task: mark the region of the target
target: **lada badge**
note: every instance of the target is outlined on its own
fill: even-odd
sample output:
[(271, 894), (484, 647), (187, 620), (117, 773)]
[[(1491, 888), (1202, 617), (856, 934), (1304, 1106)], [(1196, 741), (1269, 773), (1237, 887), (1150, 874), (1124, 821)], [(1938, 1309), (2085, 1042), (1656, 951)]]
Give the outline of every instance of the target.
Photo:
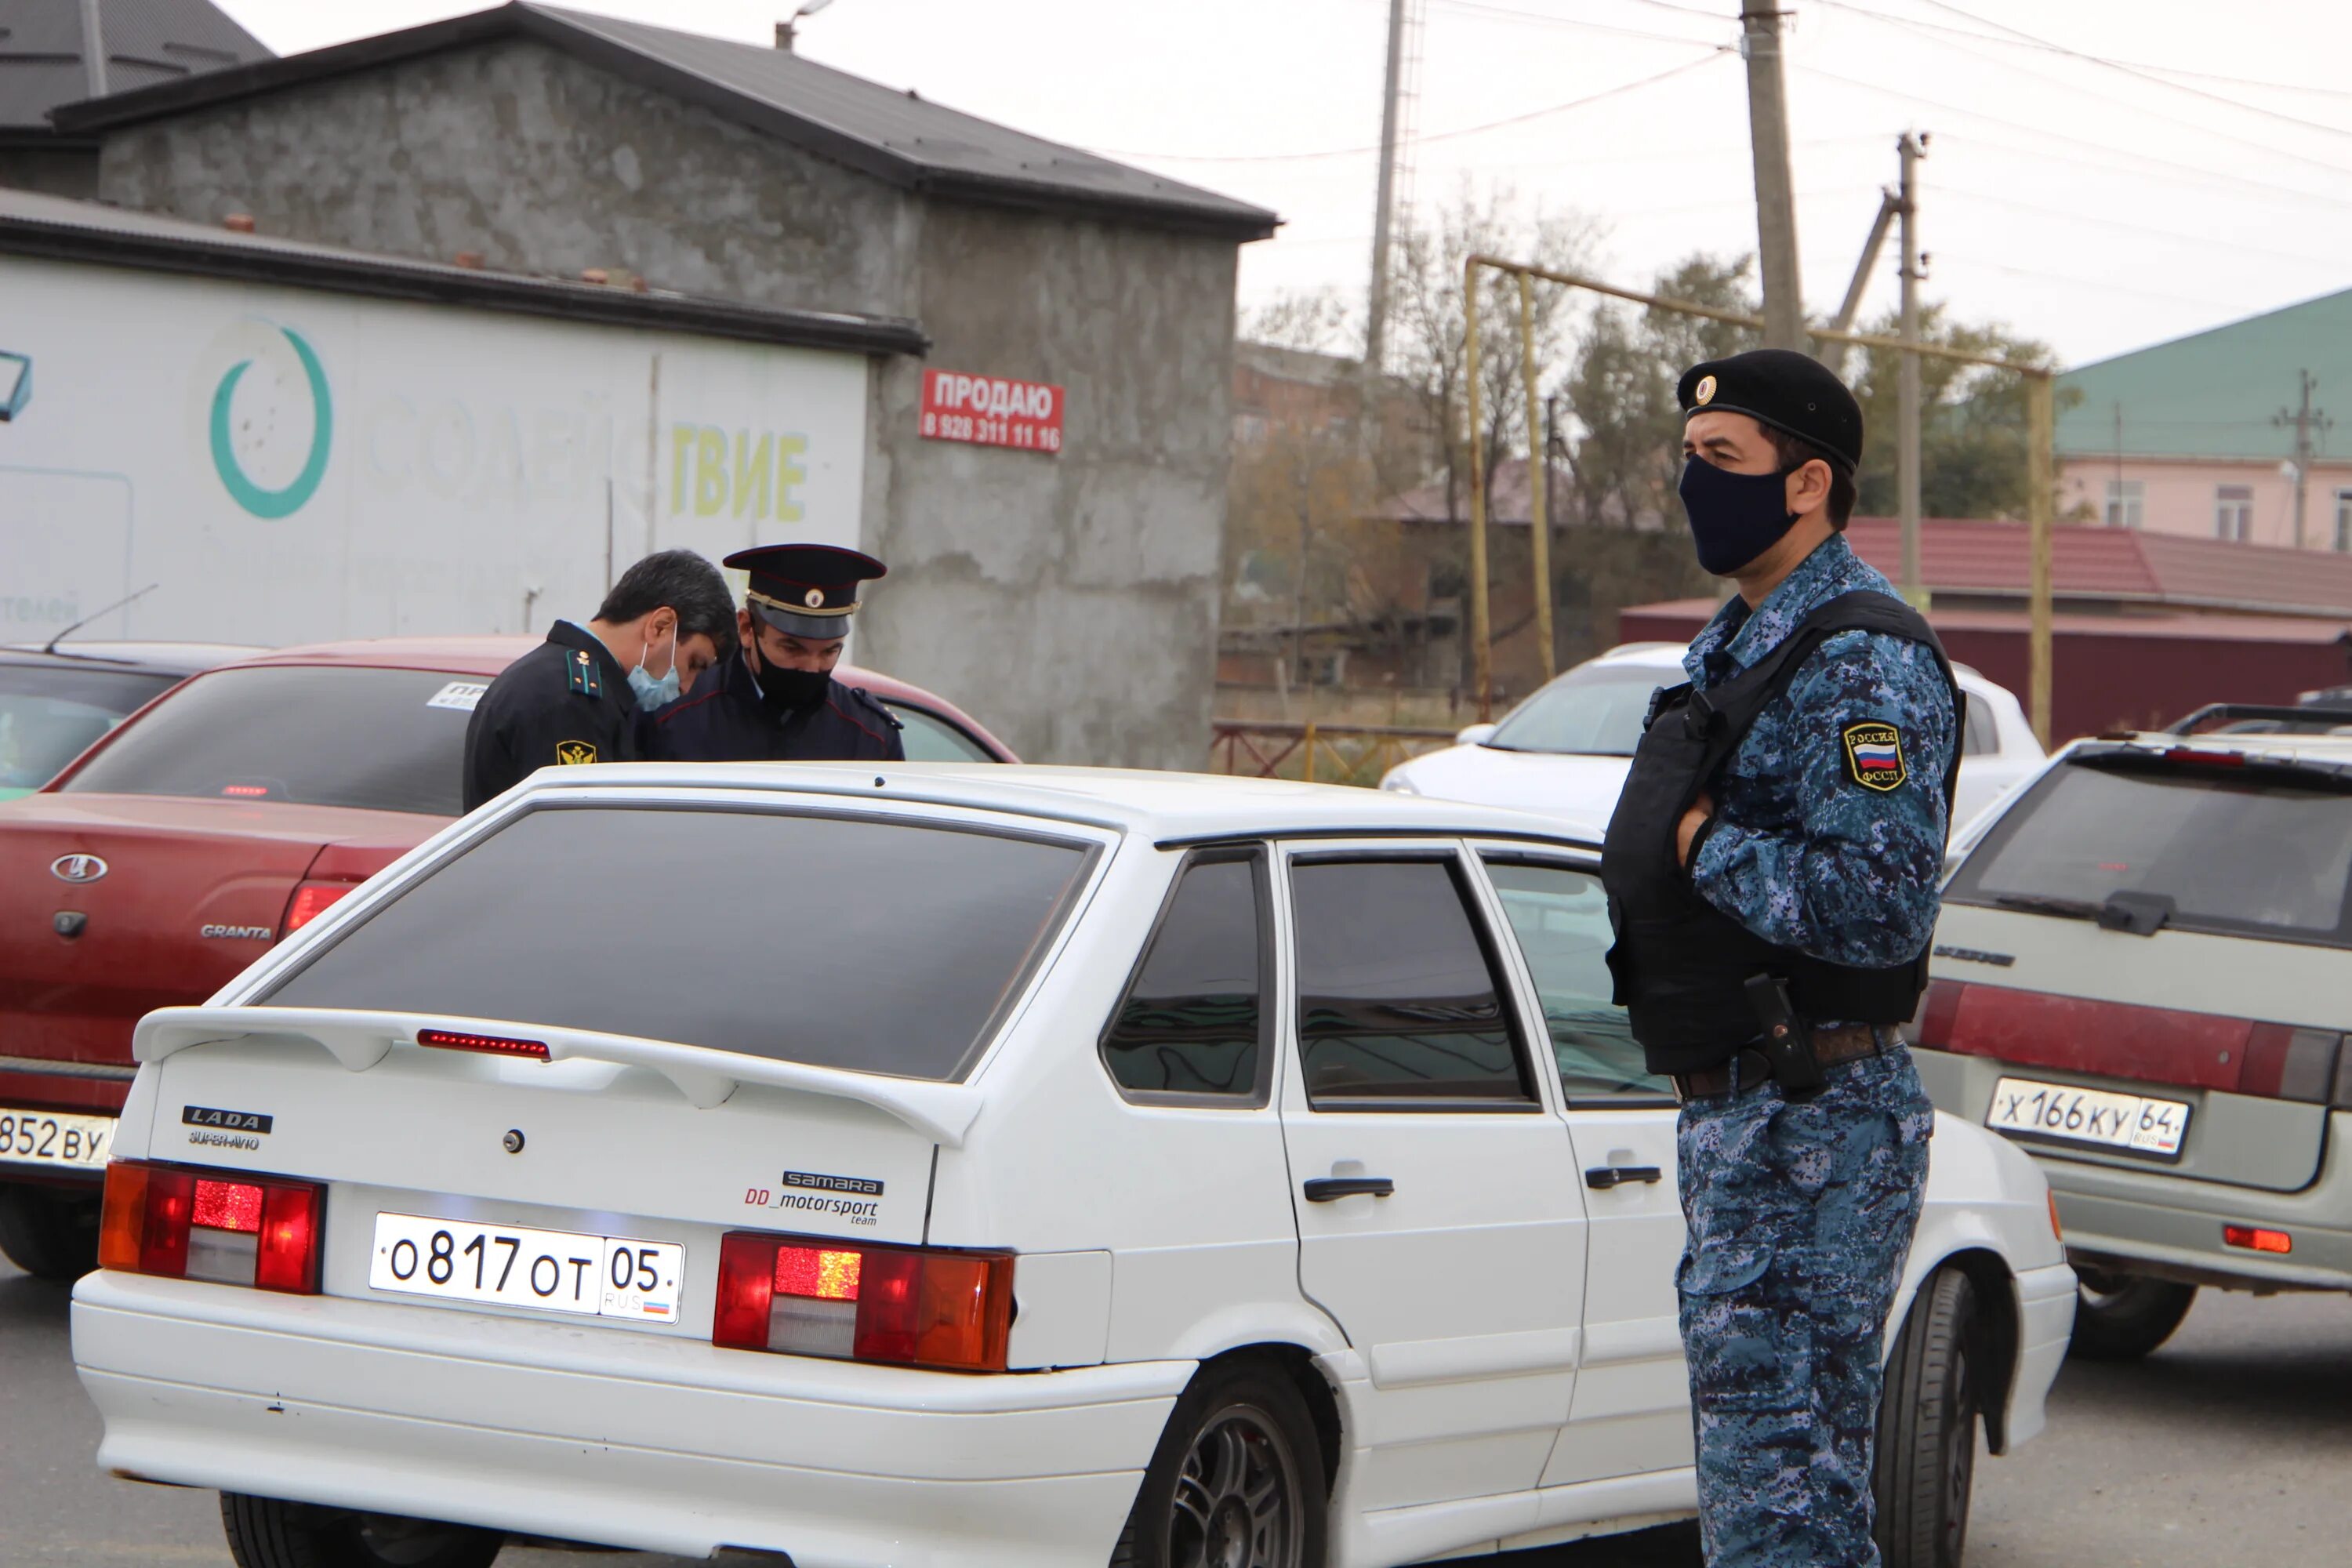
[(94, 882), (108, 875), (109, 864), (100, 857), (85, 853), (63, 855), (52, 862), (50, 868), (53, 875), (62, 881), (78, 885)]

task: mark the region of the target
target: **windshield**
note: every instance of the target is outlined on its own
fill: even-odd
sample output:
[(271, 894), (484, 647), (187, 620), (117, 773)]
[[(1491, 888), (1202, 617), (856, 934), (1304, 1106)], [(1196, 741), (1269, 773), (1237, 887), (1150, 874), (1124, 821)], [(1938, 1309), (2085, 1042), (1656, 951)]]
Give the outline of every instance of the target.
[(2170, 899), (2165, 924), (2182, 929), (2352, 945), (2346, 925), (2347, 883), (2352, 883), (2352, 796), (2332, 781), (2315, 779), (2309, 787), (2273, 774), (2255, 782), (2205, 765), (2113, 769), (2073, 763), (2054, 769), (1998, 822), (1981, 847), (1968, 857), (1945, 896), (1957, 903), (1991, 904), (2005, 899), (2098, 909), (2118, 892)]
[(58, 666), (0, 664), (0, 798), (39, 787), (128, 714), (173, 684), (179, 678), (171, 674)]
[(714, 1047), (773, 1059), (936, 1080), (961, 1078), (1051, 939), (1089, 859), (1087, 845), (902, 821), (689, 808), (555, 806), (532, 811), (439, 868), (338, 941), (263, 999), (270, 1005), (394, 1011), (576, 1028)]
[(1505, 720), (1484, 744), (1507, 750), (1631, 757), (1639, 742), (1651, 695), (1661, 684), (1679, 683), (1678, 674), (1647, 668), (1594, 663), (1579, 667), (1538, 690)]
[(62, 786), (66, 791), (280, 801), (450, 816), (461, 815), (462, 749), (471, 704), (487, 680), (436, 671), (348, 667), (287, 666), (227, 669), (193, 679), (128, 731)]

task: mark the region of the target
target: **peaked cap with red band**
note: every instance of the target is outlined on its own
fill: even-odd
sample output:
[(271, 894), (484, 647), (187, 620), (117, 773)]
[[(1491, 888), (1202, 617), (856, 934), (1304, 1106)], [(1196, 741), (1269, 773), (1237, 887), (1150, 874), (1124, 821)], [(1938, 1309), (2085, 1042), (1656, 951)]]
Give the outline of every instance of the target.
[(724, 558), (724, 565), (749, 573), (748, 606), (766, 624), (791, 636), (816, 640), (840, 639), (847, 637), (851, 617), (858, 608), (857, 584), (887, 575), (883, 563), (858, 551), (822, 544), (778, 544), (739, 551)]

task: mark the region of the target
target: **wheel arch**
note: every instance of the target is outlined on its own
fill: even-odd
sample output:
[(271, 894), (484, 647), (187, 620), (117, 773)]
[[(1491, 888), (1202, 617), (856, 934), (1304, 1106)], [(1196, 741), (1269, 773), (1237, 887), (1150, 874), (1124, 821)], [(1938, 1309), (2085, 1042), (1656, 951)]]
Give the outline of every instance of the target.
[(1979, 1384), (1988, 1392), (1981, 1409), (1989, 1448), (1997, 1456), (2007, 1452), (2007, 1415), (2016, 1373), (2020, 1346), (2019, 1309), (2014, 1278), (2004, 1258), (1987, 1247), (1966, 1247), (1944, 1256), (1922, 1277), (1922, 1288), (1938, 1268), (1954, 1268), (1970, 1280), (1978, 1307), (1970, 1348), (1986, 1372)]
[(1338, 1394), (1316, 1363), (1314, 1351), (1288, 1341), (1266, 1341), (1234, 1347), (1202, 1362), (1193, 1375), (1193, 1383), (1212, 1371), (1244, 1360), (1270, 1363), (1297, 1390), (1310, 1413), (1323, 1462), (1327, 1499), (1337, 1485), (1339, 1466), (1343, 1458), (1342, 1422)]

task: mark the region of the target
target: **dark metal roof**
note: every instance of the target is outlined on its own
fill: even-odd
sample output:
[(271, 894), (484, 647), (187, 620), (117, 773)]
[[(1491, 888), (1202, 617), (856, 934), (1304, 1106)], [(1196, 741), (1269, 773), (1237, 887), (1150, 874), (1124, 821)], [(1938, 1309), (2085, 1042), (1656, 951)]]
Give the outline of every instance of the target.
[[(208, 0), (98, 0), (106, 91), (117, 94), (186, 79), (202, 73), (273, 58), (269, 50)], [(85, 6), (81, 0), (0, 0), (0, 139), (51, 138), (50, 110), (93, 97), (89, 41), (84, 36)]]
[(777, 344), (870, 353), (924, 354), (930, 344), (917, 322), (900, 318), (761, 307), (662, 290), (646, 292), (572, 280), (469, 268), (226, 230), (108, 205), (0, 188), (0, 253), (486, 309), (594, 323), (665, 330)]
[(64, 108), (53, 119), (61, 132), (88, 134), (459, 47), (520, 37), (531, 39), (903, 188), (973, 201), (1064, 211), (1212, 233), (1239, 241), (1267, 237), (1280, 221), (1269, 211), (978, 119), (815, 63), (793, 53), (524, 2), (464, 16)]

